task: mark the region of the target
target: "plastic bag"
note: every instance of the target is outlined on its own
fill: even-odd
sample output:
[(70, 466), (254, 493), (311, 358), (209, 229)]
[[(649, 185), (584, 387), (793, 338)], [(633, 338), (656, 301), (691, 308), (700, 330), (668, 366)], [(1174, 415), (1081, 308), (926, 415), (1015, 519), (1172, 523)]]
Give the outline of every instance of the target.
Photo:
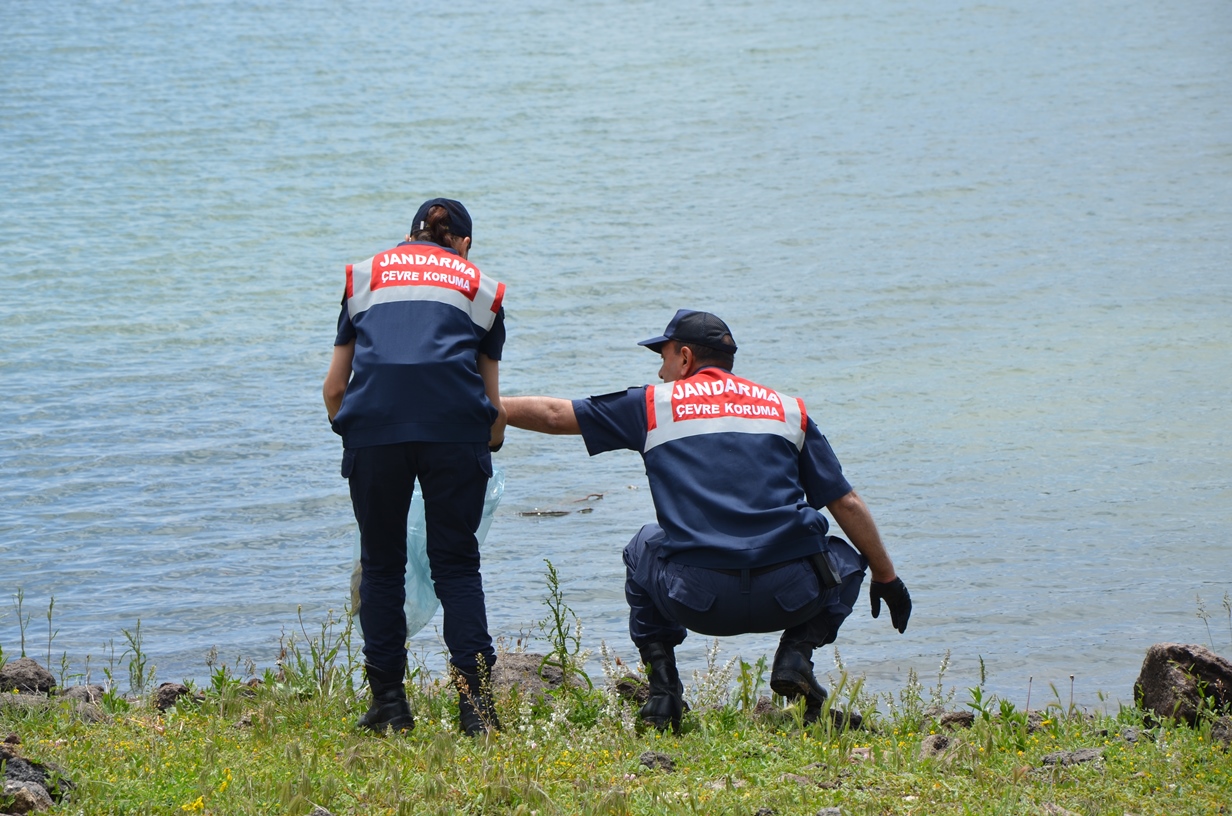
[[(407, 638), (412, 637), (424, 628), (439, 608), (426, 551), (426, 529), (424, 503), (418, 483), (414, 491), (408, 517), (406, 588), (405, 610), (407, 622)], [(489, 479), (481, 521), (476, 534), (478, 543), (482, 545), (491, 526), (495, 512), (503, 494), (505, 479), (504, 471), (494, 467), (493, 476)], [(359, 585), (362, 569), (360, 561), (360, 536), (357, 529), (354, 540), (351, 585), (351, 606), (357, 622), (360, 608)]]

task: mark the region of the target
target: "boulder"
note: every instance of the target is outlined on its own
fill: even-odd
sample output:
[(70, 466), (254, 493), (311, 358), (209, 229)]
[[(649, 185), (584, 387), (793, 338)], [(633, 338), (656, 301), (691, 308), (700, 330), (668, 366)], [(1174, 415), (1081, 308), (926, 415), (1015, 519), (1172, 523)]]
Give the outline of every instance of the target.
[(975, 716), (973, 711), (955, 711), (942, 714), (939, 720), (939, 724), (952, 729), (970, 728), (974, 726)]
[(540, 699), (548, 692), (561, 687), (564, 682), (563, 673), (558, 666), (544, 664), (545, 655), (526, 652), (501, 653), (492, 671), (492, 688), (499, 695), (506, 694), (516, 687), (521, 697), (535, 700)]
[(644, 680), (632, 675), (625, 675), (616, 681), (614, 688), (615, 693), (622, 699), (632, 702), (640, 706), (645, 704), (649, 699), (649, 684)]
[(16, 691), (27, 693), (48, 693), (55, 688), (56, 683), (53, 675), (30, 658), (23, 657), (8, 661), (0, 669), (0, 692)]
[(1232, 748), (1232, 716), (1223, 716), (1213, 725), (1211, 733), (1212, 740), (1222, 743), (1227, 748)]
[(1161, 718), (1175, 718), (1192, 725), (1197, 722), (1203, 696), (1213, 701), (1216, 708), (1232, 705), (1232, 663), (1199, 645), (1160, 643), (1149, 648), (1134, 689), (1135, 698), (1140, 706)]
[(1094, 748), (1086, 748), (1072, 751), (1063, 751), (1053, 752), (1043, 756), (1040, 761), (1044, 765), (1068, 766), (1093, 762), (1102, 759), (1102, 750)]
[(0, 807), (4, 808), (4, 813), (15, 814), (25, 814), (33, 812), (50, 810), (54, 806), (54, 802), (46, 789), (37, 783), (25, 781), (16, 781), (5, 779), (3, 783), (3, 790), (0, 794)]
[(166, 682), (159, 685), (153, 696), (153, 703), (158, 710), (164, 711), (175, 705), (183, 697), (192, 693), (184, 684)]
[(669, 756), (660, 752), (646, 751), (640, 755), (639, 760), (641, 765), (653, 770), (657, 769), (671, 773), (675, 770), (675, 761)]
[(99, 685), (78, 685), (62, 690), (59, 694), (60, 697), (97, 705), (102, 701), (105, 691), (103, 687)]
[(5, 800), (10, 798), (10, 785), (27, 788), (28, 794), (13, 792), (12, 796), (18, 797), (21, 801), (30, 803), (41, 802), (45, 796), (49, 802), (59, 800), (74, 787), (59, 767), (28, 760), (18, 754), (12, 744), (0, 744), (0, 764), (3, 764), (3, 780), (5, 795), (0, 798), (0, 808), (9, 807), (8, 813), (23, 813), (33, 809), (33, 805), (25, 810), (15, 810)]
[(942, 733), (937, 733), (924, 738), (921, 744), (918, 756), (920, 760), (931, 759), (939, 760), (944, 763), (951, 761), (958, 749), (959, 742), (955, 737)]

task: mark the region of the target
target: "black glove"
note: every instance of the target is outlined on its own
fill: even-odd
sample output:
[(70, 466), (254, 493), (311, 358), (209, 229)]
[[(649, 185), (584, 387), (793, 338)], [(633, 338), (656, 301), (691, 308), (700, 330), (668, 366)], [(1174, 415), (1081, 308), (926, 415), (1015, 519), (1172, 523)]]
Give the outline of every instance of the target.
[(901, 579), (896, 577), (893, 581), (887, 583), (871, 582), (869, 593), (872, 617), (876, 618), (880, 615), (881, 599), (884, 598), (890, 611), (892, 626), (901, 633), (905, 632), (912, 609), (912, 604), (909, 592)]

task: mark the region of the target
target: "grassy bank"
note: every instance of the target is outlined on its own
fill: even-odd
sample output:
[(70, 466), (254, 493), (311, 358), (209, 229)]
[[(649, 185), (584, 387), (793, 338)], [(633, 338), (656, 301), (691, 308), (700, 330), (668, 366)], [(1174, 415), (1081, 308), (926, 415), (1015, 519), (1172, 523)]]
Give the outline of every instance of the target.
[[(1155, 722), (1135, 708), (1091, 715), (1064, 704), (1054, 689), (1028, 714), (976, 687), (957, 693), (944, 687), (945, 660), (927, 684), (912, 675), (903, 689), (877, 696), (841, 673), (830, 701), (864, 712), (865, 728), (853, 732), (802, 722), (802, 708), (766, 699), (766, 662), (720, 661), (716, 648), (685, 694), (692, 706), (680, 736), (643, 731), (636, 724), (636, 703), (621, 698), (614, 685), (629, 670), (602, 653), (603, 677), (585, 677), (581, 632), (549, 565), (548, 615), (541, 626), (547, 659), (575, 681), (537, 698), (514, 689), (497, 695), (504, 732), (475, 741), (457, 733), (456, 693), (419, 661), (408, 674), (408, 691), (417, 721), (413, 732), (383, 738), (355, 731), (353, 723), (366, 706), (349, 621), (329, 619), (285, 642), (280, 664), (259, 671), (249, 661), (208, 658), (209, 680), (163, 712), (154, 707), (150, 660), (140, 649), (140, 630), (125, 633), (129, 695), (110, 690), (94, 708), (56, 697), (39, 706), (0, 702), (0, 736), (16, 734), (24, 758), (58, 765), (75, 787), (54, 812), (68, 814), (305, 814), (320, 805), (333, 814), (796, 814), (811, 816), (834, 806), (844, 814), (1232, 814), (1232, 752), (1212, 729), (1218, 712), (1210, 712), (1194, 727)], [(944, 712), (966, 712), (968, 723), (942, 724)]]

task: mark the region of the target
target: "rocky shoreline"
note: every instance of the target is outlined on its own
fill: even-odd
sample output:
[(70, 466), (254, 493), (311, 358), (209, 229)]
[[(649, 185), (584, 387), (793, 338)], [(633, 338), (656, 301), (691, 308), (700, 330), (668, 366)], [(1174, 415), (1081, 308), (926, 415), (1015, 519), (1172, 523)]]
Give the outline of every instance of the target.
[[(1134, 698), (1149, 720), (1177, 722), (1192, 726), (1215, 715), (1210, 738), (1232, 749), (1232, 663), (1201, 646), (1160, 642), (1148, 650), (1134, 688)], [(112, 720), (103, 707), (105, 689), (97, 685), (81, 685), (59, 690), (52, 674), (33, 660), (25, 656), (0, 665), (0, 708), (42, 708), (69, 703), (72, 717), (84, 723), (105, 723)], [(3, 766), (3, 789), (0, 795), (0, 816), (44, 811), (71, 799), (75, 785), (64, 768), (27, 759), (21, 752), (22, 736), (13, 732), (0, 741), (0, 762)], [(522, 698), (539, 699), (568, 682), (561, 669), (546, 662), (541, 654), (515, 653), (503, 655), (494, 670), (492, 681), (495, 693), (506, 696), (515, 690)], [(928, 711), (938, 730), (923, 740), (919, 750), (920, 758), (945, 763), (951, 760), (962, 743), (958, 733), (973, 726), (977, 717), (973, 711)], [(135, 703), (165, 712), (193, 691), (180, 683), (163, 683), (146, 698)], [(1088, 748), (1045, 755), (1040, 768), (1103, 762), (1101, 749)], [(632, 673), (614, 684), (614, 694), (636, 702), (645, 696), (645, 684)], [(641, 760), (646, 767), (671, 773), (677, 759), (665, 754), (649, 752)], [(762, 720), (783, 716), (783, 712), (763, 697), (751, 713)], [(1102, 735), (1111, 741), (1131, 745), (1140, 739), (1137, 728), (1122, 728), (1119, 733)], [(1038, 711), (1027, 711), (1026, 724), (1029, 734), (1038, 729), (1046, 717)], [(326, 816), (329, 812), (319, 809), (314, 816)], [(255, 688), (240, 690), (255, 695)]]

